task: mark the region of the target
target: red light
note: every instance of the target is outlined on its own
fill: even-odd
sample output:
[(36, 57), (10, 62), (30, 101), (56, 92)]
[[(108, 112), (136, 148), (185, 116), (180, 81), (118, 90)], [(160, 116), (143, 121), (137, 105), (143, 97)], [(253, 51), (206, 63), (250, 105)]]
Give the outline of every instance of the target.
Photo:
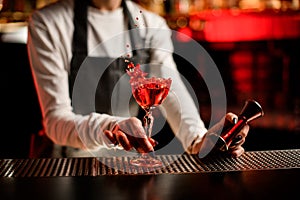
[(246, 52), (239, 52), (234, 54), (230, 57), (230, 61), (232, 64), (233, 68), (232, 73), (233, 77), (232, 77), (235, 83), (235, 86), (238, 91), (249, 92), (253, 90), (252, 82), (253, 78), (253, 68), (252, 70), (253, 58), (251, 52), (250, 52), (244, 51)]
[(192, 36), (193, 34), (191, 29), (187, 27), (179, 29), (177, 34), (176, 37), (179, 42), (188, 42), (192, 40)]
[[(300, 25), (299, 14), (290, 13), (282, 13), (278, 14), (271, 11), (257, 12), (245, 12), (233, 13), (229, 11), (223, 10), (218, 12), (217, 16), (214, 12), (204, 12), (193, 16), (193, 21), (205, 21), (205, 24), (203, 30), (195, 31), (196, 32), (202, 32), (202, 35), (196, 34), (194, 36), (196, 40), (205, 40), (211, 42), (226, 42), (264, 40), (274, 39), (293, 38), (299, 38), (300, 34)], [(197, 38), (198, 35), (202, 37)]]

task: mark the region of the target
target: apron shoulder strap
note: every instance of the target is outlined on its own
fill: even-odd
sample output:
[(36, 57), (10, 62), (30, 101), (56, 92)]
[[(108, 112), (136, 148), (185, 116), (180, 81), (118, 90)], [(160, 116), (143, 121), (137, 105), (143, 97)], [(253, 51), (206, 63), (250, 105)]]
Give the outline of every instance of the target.
[(72, 44), (72, 54), (73, 54), (70, 67), (69, 84), (70, 97), (72, 97), (72, 94), (74, 82), (78, 71), (80, 67), (80, 66), (86, 57), (88, 52), (87, 51), (87, 16), (88, 2), (90, 1), (82, 0), (74, 0), (74, 16), (73, 20), (74, 26), (74, 30)]

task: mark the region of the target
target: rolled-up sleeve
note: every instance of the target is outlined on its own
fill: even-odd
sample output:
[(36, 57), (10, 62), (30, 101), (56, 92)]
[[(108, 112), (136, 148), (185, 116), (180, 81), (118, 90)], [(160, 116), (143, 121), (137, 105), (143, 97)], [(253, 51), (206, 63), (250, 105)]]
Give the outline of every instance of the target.
[(41, 107), (46, 134), (57, 144), (69, 146), (84, 149), (95, 149), (102, 145), (106, 146), (111, 143), (104, 135), (104, 130), (112, 128), (114, 124), (123, 118), (116, 117), (104, 114), (92, 113), (86, 116), (78, 115), (73, 112), (69, 95), (69, 89), (68, 80), (70, 57), (67, 56), (71, 54), (71, 37), (72, 27), (64, 29), (69, 32), (51, 31), (51, 29), (59, 28), (55, 23), (51, 21), (51, 13), (45, 20), (46, 15), (40, 15), (38, 11), (32, 15), (29, 21), (27, 48), (32, 71)]

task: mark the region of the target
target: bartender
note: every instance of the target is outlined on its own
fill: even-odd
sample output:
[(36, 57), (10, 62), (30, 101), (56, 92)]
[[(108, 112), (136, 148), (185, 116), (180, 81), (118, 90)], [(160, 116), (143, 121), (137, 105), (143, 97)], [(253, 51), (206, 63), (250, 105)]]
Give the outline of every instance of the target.
[[(172, 77), (172, 85), (169, 94), (160, 108), (172, 130), (186, 152), (194, 154), (200, 152), (202, 139), (208, 131), (200, 117), (198, 109), (181, 79), (172, 55), (171, 31), (163, 18), (142, 8), (137, 4), (129, 0), (61, 0), (32, 13), (29, 21), (28, 50), (30, 62), (41, 106), (46, 136), (51, 139), (55, 146), (52, 156), (80, 157), (85, 156), (106, 156), (110, 150), (124, 152), (146, 152), (153, 151), (157, 141), (151, 138), (146, 137), (142, 122), (136, 117), (139, 112), (138, 105), (130, 99), (130, 86), (125, 73), (126, 64), (125, 60), (143, 65), (150, 76)], [(228, 152), (235, 157), (243, 154), (244, 150), (242, 146), (249, 130), (249, 125), (244, 125)], [(225, 123), (233, 123), (237, 116), (232, 113), (228, 113), (211, 129), (221, 129)], [(160, 34), (159, 29), (165, 34)]]

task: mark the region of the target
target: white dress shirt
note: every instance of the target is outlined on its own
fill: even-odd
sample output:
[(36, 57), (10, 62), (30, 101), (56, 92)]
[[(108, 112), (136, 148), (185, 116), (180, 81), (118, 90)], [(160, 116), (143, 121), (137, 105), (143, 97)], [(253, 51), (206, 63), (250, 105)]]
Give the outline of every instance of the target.
[[(72, 56), (72, 40), (74, 28), (73, 21), (73, 0), (63, 0), (34, 12), (29, 21), (28, 48), (29, 56), (43, 115), (46, 134), (53, 140), (55, 144), (68, 146), (81, 149), (88, 149), (97, 150), (100, 148), (109, 148), (112, 144), (103, 133), (104, 130), (112, 128), (114, 124), (127, 116), (114, 116), (93, 112), (87, 115), (80, 115), (73, 112), (69, 95), (68, 77), (70, 70), (70, 63)], [(207, 131), (200, 117), (198, 110), (181, 79), (172, 56), (173, 47), (171, 37), (171, 32), (163, 18), (140, 7), (131, 1), (127, 1), (127, 5), (145, 42), (151, 49), (151, 63), (160, 64), (161, 68), (152, 70), (149, 74), (153, 75), (172, 78), (172, 86), (169, 94), (162, 106), (163, 111), (173, 131), (177, 137), (182, 143), (184, 149), (187, 149), (194, 139), (198, 137), (202, 138)], [(88, 6), (88, 46), (89, 56), (102, 56), (119, 57), (120, 53), (126, 51), (127, 37), (122, 37), (125, 41), (115, 40), (113, 39), (125, 31), (127, 27), (124, 22), (122, 8), (111, 11), (100, 11), (93, 7)], [(114, 41), (115, 45), (111, 46)]]

